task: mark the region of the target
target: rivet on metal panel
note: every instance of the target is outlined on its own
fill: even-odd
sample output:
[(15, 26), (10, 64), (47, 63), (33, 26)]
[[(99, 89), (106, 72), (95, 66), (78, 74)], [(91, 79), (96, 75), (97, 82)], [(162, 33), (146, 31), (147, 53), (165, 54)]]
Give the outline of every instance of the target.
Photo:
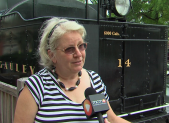
[[(139, 110), (142, 110), (143, 108), (143, 101), (144, 100), (140, 99), (139, 106)], [(141, 118), (144, 117), (142, 112), (141, 114), (140, 112), (140, 115), (139, 115)]]
[(140, 108), (138, 109), (143, 109), (143, 99), (140, 99), (140, 106), (139, 104)]
[(161, 104), (161, 95), (158, 95), (157, 102), (157, 106), (160, 106)]
[(128, 26), (128, 24), (125, 24), (124, 27), (127, 28)]

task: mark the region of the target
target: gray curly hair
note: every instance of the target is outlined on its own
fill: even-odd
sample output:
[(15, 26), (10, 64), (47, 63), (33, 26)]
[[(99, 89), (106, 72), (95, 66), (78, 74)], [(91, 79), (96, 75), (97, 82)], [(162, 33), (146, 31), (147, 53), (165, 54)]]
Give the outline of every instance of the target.
[(54, 65), (52, 61), (48, 55), (48, 51), (50, 48), (51, 52), (55, 53), (56, 52), (55, 48), (56, 49), (58, 45), (58, 41), (65, 33), (73, 31), (77, 31), (82, 37), (84, 41), (84, 39), (86, 35), (86, 31), (84, 27), (80, 24), (76, 23), (78, 22), (68, 20), (66, 19), (62, 19), (55, 17), (54, 17), (50, 19), (45, 21), (43, 25), (40, 30), (40, 42), (38, 50), (38, 55), (39, 53), (40, 59), (39, 64), (46, 68), (50, 69), (51, 70)]

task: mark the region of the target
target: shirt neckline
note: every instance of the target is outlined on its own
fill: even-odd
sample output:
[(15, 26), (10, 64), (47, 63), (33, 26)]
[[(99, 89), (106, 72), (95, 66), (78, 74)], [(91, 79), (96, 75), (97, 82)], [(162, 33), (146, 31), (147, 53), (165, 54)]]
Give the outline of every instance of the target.
[[(57, 81), (53, 74), (50, 70), (47, 70), (50, 77), (52, 78), (55, 85), (56, 89), (58, 89), (58, 90), (61, 94), (65, 100), (72, 104), (81, 105), (82, 105), (82, 103), (78, 103), (73, 101), (66, 95), (57, 82)], [(90, 78), (90, 83), (92, 83), (91, 81), (93, 80)], [(93, 84), (90, 85), (92, 86)]]

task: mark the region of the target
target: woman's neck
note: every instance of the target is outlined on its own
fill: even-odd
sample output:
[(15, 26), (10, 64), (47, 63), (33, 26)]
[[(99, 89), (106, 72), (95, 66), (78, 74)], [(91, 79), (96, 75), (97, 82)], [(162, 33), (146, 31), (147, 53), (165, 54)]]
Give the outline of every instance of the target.
[[(70, 73), (68, 73), (60, 71), (55, 71), (58, 76), (58, 79), (61, 79), (59, 80), (65, 84), (70, 85), (75, 85), (75, 84), (79, 78), (79, 77), (78, 73), (80, 72), (74, 73), (68, 72)], [(82, 72), (82, 71), (81, 70), (81, 72)]]

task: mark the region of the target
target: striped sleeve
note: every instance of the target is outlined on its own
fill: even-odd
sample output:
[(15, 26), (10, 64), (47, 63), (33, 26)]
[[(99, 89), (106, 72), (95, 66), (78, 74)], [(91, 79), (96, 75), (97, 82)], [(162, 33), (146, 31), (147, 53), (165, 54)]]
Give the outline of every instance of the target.
[(30, 91), (36, 102), (39, 108), (39, 106), (40, 106), (43, 99), (43, 89), (44, 91), (43, 81), (41, 77), (37, 75), (32, 75), (32, 77), (31, 75), (25, 83)]
[(109, 99), (109, 97), (106, 91), (106, 86), (103, 82), (101, 78), (98, 73), (97, 73), (93, 71), (89, 71), (89, 73), (91, 76), (93, 81), (94, 89), (95, 89), (97, 93), (101, 93), (104, 94), (105, 97), (108, 101)]

